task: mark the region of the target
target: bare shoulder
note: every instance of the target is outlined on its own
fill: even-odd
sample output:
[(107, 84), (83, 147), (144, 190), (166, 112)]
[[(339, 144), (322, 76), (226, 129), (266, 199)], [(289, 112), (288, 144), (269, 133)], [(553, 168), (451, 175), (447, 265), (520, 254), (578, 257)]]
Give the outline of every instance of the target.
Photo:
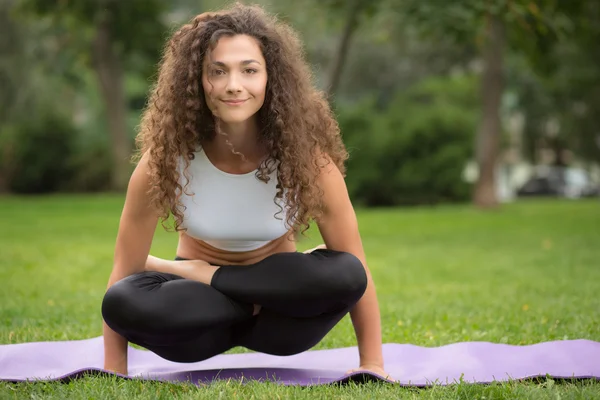
[(130, 179), (129, 188), (135, 189), (140, 186), (144, 186), (149, 187), (149, 180), (148, 178), (150, 169), (149, 166), (149, 154), (145, 153), (141, 158), (135, 168)]
[(332, 158), (327, 153), (319, 152), (317, 157), (316, 162), (319, 167), (319, 173), (317, 177), (317, 183), (323, 191), (329, 189), (333, 186), (334, 189), (339, 189), (340, 184), (345, 188), (345, 181), (344, 176)]
[(352, 211), (352, 205), (350, 201), (344, 175), (333, 159), (327, 153), (319, 153), (317, 160), (319, 167), (319, 172), (316, 178), (316, 182), (322, 194), (322, 204), (325, 214), (321, 218), (322, 221), (324, 217), (330, 216), (334, 214), (345, 215)]
[(126, 198), (125, 207), (133, 214), (141, 213), (146, 214), (150, 211), (150, 199), (148, 193), (150, 189), (149, 170), (149, 157), (147, 153), (142, 156), (142, 157), (136, 166), (130, 178)]

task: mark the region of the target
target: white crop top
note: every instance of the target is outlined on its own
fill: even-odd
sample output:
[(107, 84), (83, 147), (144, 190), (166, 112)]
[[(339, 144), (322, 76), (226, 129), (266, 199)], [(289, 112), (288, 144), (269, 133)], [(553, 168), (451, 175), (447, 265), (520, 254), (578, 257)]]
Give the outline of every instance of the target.
[[(207, 157), (203, 150), (194, 153), (195, 159), (191, 161), (189, 169), (190, 181), (180, 199), (184, 207), (182, 227), (187, 229), (186, 233), (191, 237), (203, 241), (212, 246), (219, 249), (238, 252), (255, 250), (286, 234), (289, 230), (286, 224), (286, 210), (281, 208), (274, 202), (277, 182), (277, 171), (272, 172), (268, 183), (261, 182), (256, 176), (256, 170), (245, 174), (231, 174), (218, 169)], [(185, 187), (186, 180), (182, 173), (180, 183)], [(183, 159), (180, 164), (180, 172), (183, 172)], [(284, 200), (277, 200), (283, 208)]]

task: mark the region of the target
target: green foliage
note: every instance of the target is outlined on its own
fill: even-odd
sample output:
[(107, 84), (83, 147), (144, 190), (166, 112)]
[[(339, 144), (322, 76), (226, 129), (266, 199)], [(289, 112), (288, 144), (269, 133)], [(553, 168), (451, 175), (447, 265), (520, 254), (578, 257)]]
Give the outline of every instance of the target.
[(508, 44), (512, 51), (524, 53), (539, 73), (549, 73), (553, 65), (545, 62), (545, 57), (568, 28), (564, 18), (564, 8), (576, 10), (576, 6), (567, 7), (554, 0), (496, 0), (484, 2), (479, 0), (459, 0), (450, 2), (414, 0), (394, 1), (396, 8), (404, 17), (407, 23), (411, 24), (424, 36), (435, 38), (452, 38), (458, 43), (482, 43), (489, 27), (489, 16), (494, 15), (499, 16), (507, 27)]
[(59, 38), (63, 46), (64, 54), (58, 60), (89, 65), (91, 63), (90, 44), (93, 39), (95, 28), (104, 20), (110, 28), (110, 34), (114, 49), (127, 66), (128, 71), (136, 71), (149, 78), (156, 72), (156, 61), (160, 58), (161, 52), (168, 30), (163, 18), (169, 8), (168, 2), (159, 0), (130, 0), (126, 1), (112, 0), (22, 0), (16, 10), (23, 18), (44, 19), (49, 23), (49, 33)]
[[(530, 161), (536, 161), (535, 150), (541, 141), (555, 148), (570, 149), (581, 160), (598, 162), (600, 158), (600, 146), (596, 128), (600, 123), (599, 113), (592, 111), (600, 108), (600, 95), (597, 88), (597, 83), (600, 79), (600, 40), (600, 27), (597, 23), (600, 17), (600, 8), (598, 4), (586, 2), (561, 2), (555, 13), (556, 23), (564, 27), (559, 41), (555, 43), (548, 54), (544, 54), (539, 60), (548, 66), (541, 75), (539, 68), (525, 63), (517, 56), (510, 57), (507, 72), (511, 90), (519, 98), (514, 110), (523, 114), (525, 118), (524, 143), (526, 148), (525, 154)], [(548, 136), (548, 121), (554, 122), (559, 129), (554, 136)]]
[(475, 38), (475, 32), (483, 17), (485, 4), (477, 0), (460, 0), (451, 2), (412, 0), (399, 0), (394, 2), (397, 9), (411, 25), (415, 26), (423, 35), (436, 37), (440, 36), (451, 37), (458, 42), (465, 43), (471, 41)]
[[(6, 189), (19, 193), (44, 193), (60, 191), (99, 191), (109, 189), (112, 161), (105, 123), (92, 85), (80, 85), (81, 95), (77, 102), (64, 100), (59, 102), (51, 103), (51, 98), (42, 92), (36, 98), (35, 104), (31, 104), (10, 120), (0, 124), (0, 174), (3, 178)], [(47, 85), (59, 91), (61, 87)], [(85, 83), (86, 79), (83, 75), (80, 80)], [(75, 122), (75, 118), (83, 120)]]
[(597, 111), (600, 107), (600, 90), (598, 86), (600, 79), (600, 23), (600, 5), (596, 2), (571, 2), (562, 4), (564, 15), (571, 23), (569, 34), (556, 48), (552, 58), (547, 62), (556, 65), (554, 74), (546, 79), (545, 86), (550, 89), (553, 98), (558, 106), (555, 111), (559, 118), (561, 125), (561, 136), (569, 143), (569, 147), (584, 160), (600, 162), (600, 136), (597, 129), (600, 124), (600, 115)]
[(328, 5), (332, 11), (332, 15), (335, 15), (337, 13), (348, 13), (349, 8), (353, 6), (358, 8), (361, 14), (360, 18), (361, 17), (367, 20), (374, 17), (377, 13), (381, 6), (382, 0), (355, 0), (351, 1), (345, 0), (322, 0), (324, 4)]
[(108, 141), (103, 139), (100, 135), (96, 135), (90, 137), (85, 140), (79, 139), (75, 144), (77, 151), (73, 154), (69, 161), (69, 165), (71, 172), (69, 179), (64, 182), (63, 187), (64, 191), (79, 192), (90, 192), (107, 191), (110, 189), (112, 168), (112, 159)]
[(9, 190), (15, 193), (37, 194), (61, 191), (82, 192), (103, 191), (109, 189), (112, 164), (108, 143), (99, 136), (87, 137), (74, 127), (68, 119), (57, 114), (40, 115), (29, 121), (18, 121), (18, 124), (3, 125), (0, 135), (0, 174), (7, 180), (6, 184)]
[(64, 23), (66, 27), (75, 30), (80, 28), (97, 24), (101, 18), (109, 18), (113, 38), (119, 45), (120, 49), (125, 56), (133, 51), (139, 53), (153, 54), (156, 50), (164, 41), (164, 29), (156, 29), (162, 27), (161, 15), (166, 12), (168, 3), (160, 0), (130, 0), (126, 1), (110, 0), (23, 0), (21, 7), (23, 11), (42, 16), (50, 16), (54, 21)]
[(69, 179), (72, 172), (70, 168), (69, 161), (74, 151), (73, 145), (77, 132), (71, 122), (62, 115), (50, 109), (43, 109), (33, 117), (25, 121), (20, 121), (19, 125), (4, 126), (2, 135), (4, 139), (0, 143), (0, 165), (4, 171), (10, 190), (16, 193), (26, 193), (31, 194), (52, 192), (60, 189), (61, 184)]
[(402, 94), (384, 111), (377, 111), (371, 101), (353, 108), (340, 110), (339, 118), (345, 142), (351, 155), (348, 165), (347, 183), (352, 198), (356, 203), (371, 206), (386, 206), (404, 204), (429, 204), (447, 201), (465, 201), (469, 195), (469, 187), (462, 179), (462, 172), (472, 153), (472, 145), (476, 122), (476, 86), (472, 77), (457, 77), (426, 80)]

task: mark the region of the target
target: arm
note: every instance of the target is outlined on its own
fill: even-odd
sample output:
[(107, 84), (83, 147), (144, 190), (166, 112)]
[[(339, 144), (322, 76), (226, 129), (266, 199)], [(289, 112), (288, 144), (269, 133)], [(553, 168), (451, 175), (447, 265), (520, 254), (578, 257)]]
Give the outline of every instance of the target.
[(375, 366), (383, 369), (383, 363), (380, 312), (375, 287), (368, 267), (359, 232), (357, 219), (351, 203), (343, 176), (335, 165), (331, 162), (323, 168), (317, 181), (324, 193), (324, 200), (325, 210), (324, 214), (317, 223), (325, 244), (329, 249), (351, 253), (361, 260), (366, 271), (368, 279), (368, 284), (364, 295), (350, 313), (352, 321), (357, 337), (361, 366)]
[[(158, 214), (151, 208), (147, 193), (149, 186), (147, 177), (148, 167), (147, 155), (143, 156), (132, 175), (129, 184), (123, 210), (120, 221), (116, 242), (113, 269), (108, 282), (108, 287), (120, 280), (137, 272), (143, 271), (149, 252), (158, 220)], [(103, 323), (104, 346), (105, 356), (104, 369), (127, 375), (127, 341)]]

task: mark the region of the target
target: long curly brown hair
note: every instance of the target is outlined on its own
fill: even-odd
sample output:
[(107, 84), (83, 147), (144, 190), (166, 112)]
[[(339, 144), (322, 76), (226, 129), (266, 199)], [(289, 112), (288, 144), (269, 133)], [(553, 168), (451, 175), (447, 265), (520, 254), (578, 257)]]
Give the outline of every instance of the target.
[[(222, 11), (201, 14), (175, 32), (165, 46), (156, 84), (152, 90), (141, 121), (140, 131), (137, 136), (138, 152), (134, 157), (137, 161), (148, 152), (151, 203), (158, 209), (164, 227), (170, 215), (174, 217), (175, 230), (179, 230), (184, 218), (180, 198), (186, 190), (189, 177), (188, 168), (199, 143), (213, 139), (217, 133), (215, 118), (207, 106), (202, 87), (202, 68), (205, 55), (214, 48), (221, 37), (241, 34), (256, 38), (266, 62), (268, 78), (264, 104), (258, 112), (259, 140), (267, 150), (269, 156), (260, 164), (256, 176), (267, 183), (270, 173), (277, 169), (277, 193), (273, 201), (284, 199), (288, 225), (295, 233), (307, 231), (311, 221), (317, 219), (323, 211), (322, 194), (315, 182), (324, 162), (334, 162), (345, 176), (344, 163), (348, 156), (340, 135), (339, 127), (323, 92), (317, 90), (300, 41), (295, 31), (258, 6), (249, 6), (237, 3)], [(178, 169), (181, 157), (184, 161), (183, 180)]]

